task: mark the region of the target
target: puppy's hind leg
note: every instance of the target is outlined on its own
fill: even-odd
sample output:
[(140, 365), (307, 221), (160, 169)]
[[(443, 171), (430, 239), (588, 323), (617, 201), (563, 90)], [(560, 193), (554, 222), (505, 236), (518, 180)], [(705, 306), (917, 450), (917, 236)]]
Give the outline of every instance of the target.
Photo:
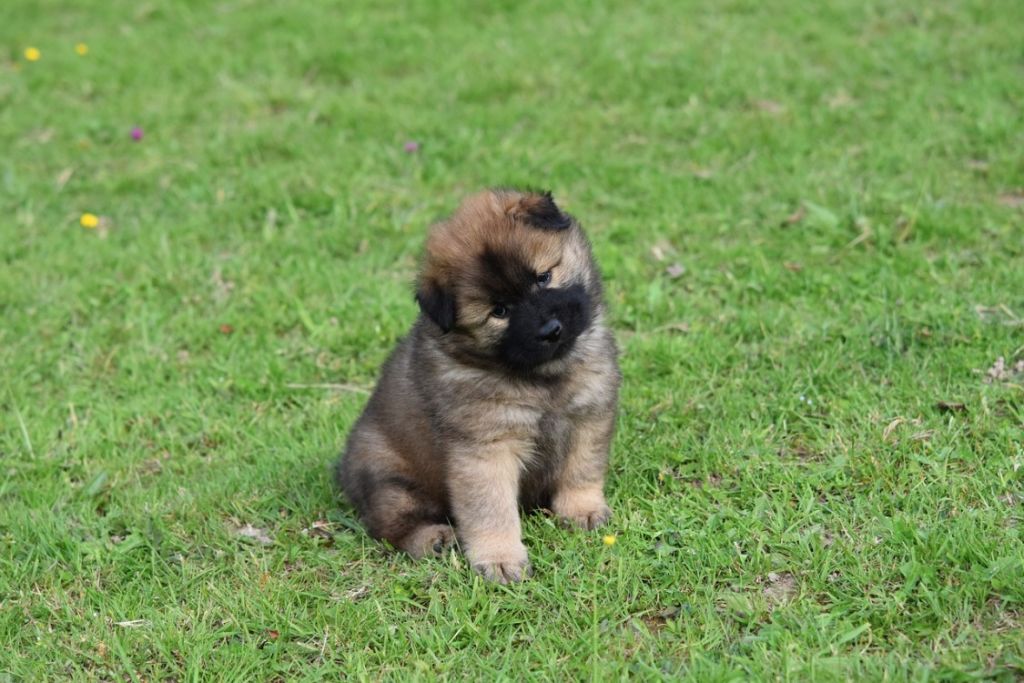
[(453, 528), (448, 523), (440, 523), (436, 524), (424, 523), (414, 528), (396, 545), (415, 559), (430, 556), (440, 557), (454, 543), (455, 535)]
[(363, 522), (371, 536), (386, 540), (392, 545), (417, 559), (427, 556), (440, 556), (455, 541), (455, 534), (441, 506), (417, 489), (416, 485), (403, 477), (394, 475), (382, 478), (370, 497), (369, 505), (363, 516)]
[(362, 424), (354, 429), (337, 472), (341, 487), (358, 512), (362, 522), (372, 537), (384, 540), (415, 558), (441, 554), (454, 542), (455, 534), (449, 522), (443, 487), (422, 473), (416, 475), (415, 470), (372, 425)]
[(417, 559), (430, 555), (439, 556), (454, 542), (455, 536), (442, 502), (430, 496), (412, 480), (400, 475), (380, 471), (381, 459), (363, 460), (357, 450), (349, 449), (338, 469), (338, 479), (346, 495), (355, 507), (367, 531), (373, 538), (387, 540), (390, 544)]

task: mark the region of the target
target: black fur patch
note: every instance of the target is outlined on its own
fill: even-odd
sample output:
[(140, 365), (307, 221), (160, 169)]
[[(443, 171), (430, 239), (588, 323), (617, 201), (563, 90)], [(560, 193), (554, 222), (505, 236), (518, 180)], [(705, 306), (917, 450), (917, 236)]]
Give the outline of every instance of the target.
[(401, 475), (391, 475), (386, 477), (381, 481), (381, 485), (399, 488), (411, 492), (416, 492), (420, 490), (420, 486), (415, 482)]
[[(499, 345), (499, 356), (506, 366), (518, 371), (528, 371), (543, 363), (564, 356), (572, 349), (576, 339), (590, 324), (591, 300), (583, 287), (577, 284), (562, 288), (540, 290), (521, 300), (513, 307), (508, 326)], [(539, 336), (539, 329), (549, 319), (558, 319), (562, 325), (562, 335), (555, 343), (547, 342)]]
[(448, 289), (431, 284), (424, 284), (416, 294), (416, 300), (424, 314), (440, 327), (443, 333), (447, 333), (454, 327), (456, 318), (456, 311), (454, 295)]
[(523, 217), (526, 222), (535, 227), (545, 230), (560, 231), (568, 229), (571, 225), (571, 218), (557, 206), (550, 191), (545, 191), (525, 197), (521, 203), (524, 212)]
[(485, 289), (493, 302), (498, 303), (513, 304), (528, 293), (536, 282), (536, 274), (525, 262), (524, 258), (514, 253), (499, 253), (488, 248), (483, 251), (479, 257), (480, 265), (486, 276), (479, 284)]

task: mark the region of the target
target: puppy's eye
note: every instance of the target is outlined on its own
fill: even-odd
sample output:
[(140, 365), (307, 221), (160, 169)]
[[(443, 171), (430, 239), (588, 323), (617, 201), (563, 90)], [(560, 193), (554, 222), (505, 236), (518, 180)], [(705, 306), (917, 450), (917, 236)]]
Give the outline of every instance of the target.
[(537, 283), (542, 287), (544, 287), (551, 283), (552, 275), (551, 271), (547, 271), (542, 273), (537, 276)]
[(508, 307), (502, 304), (496, 304), (491, 311), (491, 316), (498, 319), (503, 319), (508, 317), (510, 311)]

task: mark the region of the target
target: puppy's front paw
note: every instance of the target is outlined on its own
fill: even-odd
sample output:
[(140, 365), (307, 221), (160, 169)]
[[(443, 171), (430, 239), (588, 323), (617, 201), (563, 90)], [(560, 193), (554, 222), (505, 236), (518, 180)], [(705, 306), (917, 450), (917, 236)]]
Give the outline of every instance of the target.
[(520, 544), (518, 548), (512, 548), (495, 552), (470, 553), (470, 561), (473, 569), (489, 580), (504, 584), (522, 581), (532, 574), (525, 547)]
[(611, 518), (612, 511), (606, 503), (602, 493), (598, 492), (569, 492), (556, 495), (552, 503), (552, 511), (565, 522), (587, 530), (593, 530), (605, 523)]

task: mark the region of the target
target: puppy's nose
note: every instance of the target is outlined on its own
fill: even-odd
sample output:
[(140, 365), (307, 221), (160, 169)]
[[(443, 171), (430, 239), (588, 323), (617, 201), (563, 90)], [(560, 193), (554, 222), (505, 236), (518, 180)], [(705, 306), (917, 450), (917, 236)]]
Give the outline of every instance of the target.
[(562, 325), (559, 320), (554, 318), (549, 320), (539, 329), (538, 334), (539, 339), (549, 342), (554, 342), (559, 338), (562, 331)]

